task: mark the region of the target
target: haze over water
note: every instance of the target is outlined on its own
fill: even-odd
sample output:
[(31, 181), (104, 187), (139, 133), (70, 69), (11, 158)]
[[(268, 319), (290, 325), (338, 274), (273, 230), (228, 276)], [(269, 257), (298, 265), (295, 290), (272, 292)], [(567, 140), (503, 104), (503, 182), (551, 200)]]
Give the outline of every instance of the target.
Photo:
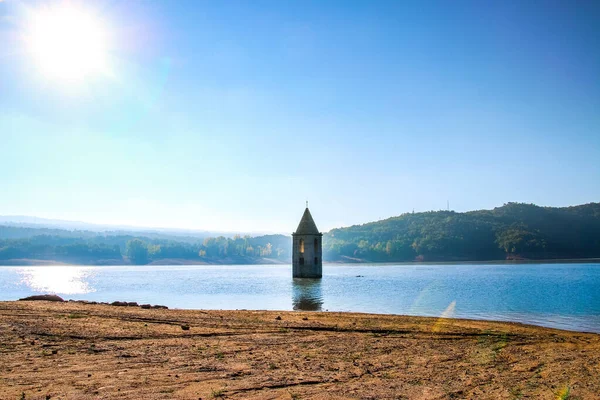
[(428, 265), (424, 264), (384, 265), (325, 265), (323, 280), (292, 280), (290, 266), (257, 265), (245, 266), (191, 266), (47, 267), (0, 267), (0, 300), (12, 300), (38, 293), (56, 293), (67, 299), (80, 299), (111, 302), (117, 300), (166, 305), (172, 308), (201, 309), (243, 309), (344, 311), (432, 316), (511, 321), (578, 331), (600, 332), (600, 263), (557, 264), (494, 264), (486, 265), (462, 264)]

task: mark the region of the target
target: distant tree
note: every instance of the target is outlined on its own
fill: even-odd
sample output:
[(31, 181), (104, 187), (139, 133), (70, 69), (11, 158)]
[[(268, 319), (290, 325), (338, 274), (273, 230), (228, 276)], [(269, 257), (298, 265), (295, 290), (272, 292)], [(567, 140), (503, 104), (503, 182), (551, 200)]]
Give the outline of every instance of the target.
[(271, 243), (267, 243), (267, 244), (263, 250), (263, 256), (270, 257), (272, 253), (272, 247), (273, 247)]
[(498, 246), (508, 254), (517, 254), (526, 253), (543, 249), (546, 247), (545, 241), (542, 239), (535, 233), (530, 232), (522, 228), (509, 228), (509, 229), (499, 232), (497, 236), (497, 240)]
[(390, 240), (388, 240), (386, 246), (386, 250), (385, 250), (387, 255), (392, 255), (394, 251), (394, 249), (393, 242)]
[[(323, 258), (327, 261), (354, 259), (369, 261), (412, 261), (417, 259), (434, 260), (494, 260), (519, 257), (532, 259), (551, 258), (600, 258), (600, 203), (558, 208), (516, 203), (508, 203), (493, 209), (460, 213), (445, 211), (414, 213), (407, 213), (380, 221), (331, 230), (323, 236)], [(141, 236), (135, 236), (131, 233), (113, 232), (102, 233), (56, 229), (0, 226), (0, 260), (25, 258), (36, 259), (53, 259), (78, 258), (90, 262), (120, 259), (124, 254), (130, 257), (132, 263), (140, 264), (159, 259), (202, 259), (220, 261), (232, 255), (273, 257), (288, 263), (291, 255), (291, 237), (282, 235), (215, 237), (186, 237), (146, 232)]]
[(160, 258), (161, 254), (161, 245), (151, 244), (147, 246), (148, 253), (148, 257), (151, 259)]
[(139, 239), (132, 239), (127, 242), (126, 247), (126, 253), (129, 258), (133, 263), (139, 265), (148, 263), (148, 248), (147, 244), (143, 241)]

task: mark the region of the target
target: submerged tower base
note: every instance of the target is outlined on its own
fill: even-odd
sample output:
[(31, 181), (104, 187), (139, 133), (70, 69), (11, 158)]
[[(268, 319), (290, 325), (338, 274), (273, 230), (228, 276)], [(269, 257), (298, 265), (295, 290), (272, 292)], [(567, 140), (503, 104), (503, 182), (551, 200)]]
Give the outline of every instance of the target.
[(294, 278), (322, 278), (322, 233), (319, 232), (307, 206), (297, 229), (292, 235), (293, 241), (292, 257), (293, 275)]

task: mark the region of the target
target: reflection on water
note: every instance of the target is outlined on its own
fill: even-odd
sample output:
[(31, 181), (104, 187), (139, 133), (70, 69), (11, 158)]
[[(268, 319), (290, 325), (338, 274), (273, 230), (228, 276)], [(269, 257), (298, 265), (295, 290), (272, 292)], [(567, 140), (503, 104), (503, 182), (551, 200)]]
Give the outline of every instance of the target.
[(78, 299), (111, 302), (117, 300), (166, 305), (172, 308), (202, 309), (321, 310), (363, 312), (514, 321), (566, 329), (600, 332), (600, 263), (590, 264), (458, 265), (329, 265), (322, 280), (292, 279), (290, 265), (216, 266), (128, 266), (100, 267), (78, 266), (0, 267), (0, 300), (12, 300), (36, 294), (53, 293)]
[(76, 268), (67, 266), (65, 267), (37, 267), (20, 269), (18, 273), (21, 277), (21, 283), (27, 286), (36, 292), (60, 294), (82, 294), (89, 293), (94, 291), (87, 280), (92, 272), (93, 268), (80, 267)]
[(292, 302), (294, 310), (311, 311), (321, 311), (323, 303), (323, 298), (321, 284), (321, 279), (311, 279), (293, 278), (293, 289)]

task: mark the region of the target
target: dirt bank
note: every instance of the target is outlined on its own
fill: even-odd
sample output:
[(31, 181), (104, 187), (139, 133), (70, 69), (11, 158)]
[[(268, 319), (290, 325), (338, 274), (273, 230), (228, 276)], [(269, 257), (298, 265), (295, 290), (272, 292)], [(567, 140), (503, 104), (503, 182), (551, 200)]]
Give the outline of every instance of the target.
[(0, 302), (0, 399), (206, 399), (217, 398), (240, 399), (521, 399), (555, 399), (564, 394), (570, 399), (600, 399), (600, 335), (577, 333), (504, 323), (344, 313), (165, 310), (36, 301), (32, 302)]

